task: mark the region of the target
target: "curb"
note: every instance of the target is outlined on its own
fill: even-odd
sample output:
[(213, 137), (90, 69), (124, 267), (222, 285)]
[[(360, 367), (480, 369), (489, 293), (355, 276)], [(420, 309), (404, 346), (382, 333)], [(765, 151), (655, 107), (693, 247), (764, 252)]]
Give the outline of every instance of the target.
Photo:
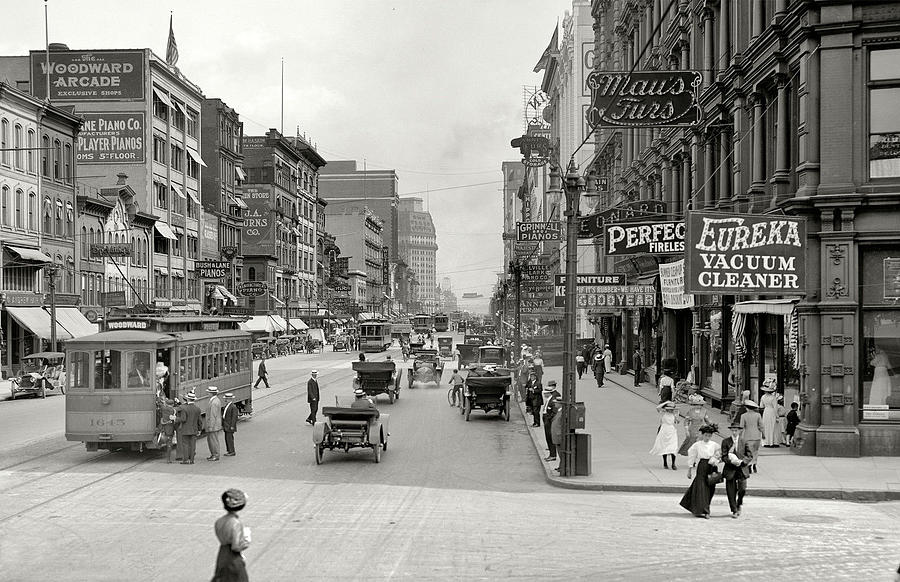
[[(640, 493), (662, 493), (683, 494), (687, 486), (633, 484), (614, 484), (581, 480), (583, 478), (565, 478), (555, 475), (548, 462), (543, 461), (544, 444), (541, 438), (544, 429), (535, 432), (529, 424), (524, 402), (516, 402), (525, 423), (525, 427), (531, 438), (544, 472), (546, 483), (558, 488), (583, 491), (631, 492)], [(748, 495), (763, 497), (834, 500), (867, 503), (900, 500), (900, 491), (882, 490), (859, 490), (800, 488), (748, 488)], [(639, 396), (644, 397), (633, 391), (629, 391)], [(622, 386), (614, 381), (617, 386)]]

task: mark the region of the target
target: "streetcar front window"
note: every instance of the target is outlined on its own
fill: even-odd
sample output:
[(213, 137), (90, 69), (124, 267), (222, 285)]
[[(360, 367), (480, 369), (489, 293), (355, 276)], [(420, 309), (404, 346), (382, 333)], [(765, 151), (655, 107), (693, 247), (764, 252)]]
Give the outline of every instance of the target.
[[(122, 353), (118, 350), (98, 350), (94, 352), (94, 390), (116, 390), (121, 388)], [(149, 366), (148, 364), (147, 376), (149, 382)]]
[(67, 384), (67, 389), (71, 391), (88, 391), (90, 387), (90, 375), (92, 359), (92, 354), (89, 352), (69, 352), (68, 357)]

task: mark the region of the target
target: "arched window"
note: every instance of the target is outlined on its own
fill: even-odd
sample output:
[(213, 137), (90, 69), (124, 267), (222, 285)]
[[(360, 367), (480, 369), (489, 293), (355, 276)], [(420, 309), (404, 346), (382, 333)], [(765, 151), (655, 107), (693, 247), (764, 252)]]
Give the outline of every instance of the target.
[(66, 183), (71, 183), (73, 178), (72, 173), (72, 147), (70, 143), (66, 143), (64, 147), (65, 147), (65, 155), (64, 160), (65, 168), (64, 177)]
[(62, 201), (57, 198), (56, 201), (56, 235), (61, 237), (65, 234), (64, 225), (64, 210), (63, 212), (64, 207)]
[(248, 270), (248, 280), (251, 281), (255, 281), (256, 279), (256, 269), (253, 267), (249, 267)]
[(50, 154), (50, 140), (47, 135), (43, 135), (42, 138), (41, 161), (41, 172), (44, 177), (49, 177), (50, 167), (48, 161), (48, 157)]
[(23, 126), (16, 124), (14, 132), (15, 162), (15, 167), (18, 169), (23, 169), (24, 167), (23, 133)]
[(74, 221), (74, 213), (72, 203), (67, 201), (65, 204), (66, 222), (66, 232), (67, 236), (74, 237), (75, 228)]
[(37, 195), (33, 192), (29, 192), (28, 197), (28, 229), (32, 231), (37, 231), (38, 229), (36, 212), (37, 214)]
[(36, 139), (36, 135), (34, 129), (29, 129), (27, 135), (27, 149), (28, 147), (27, 156), (27, 171), (30, 173), (35, 173)]
[(9, 121), (4, 118), (0, 123), (0, 159), (4, 165), (9, 165), (10, 163), (9, 151), (7, 149), (9, 146)]
[(25, 201), (24, 193), (21, 189), (17, 189), (15, 196), (15, 227), (22, 229), (25, 227), (24, 223)]
[[(89, 245), (96, 243), (95, 242), (95, 232), (93, 228), (94, 227), (91, 227), (89, 233), (88, 237)], [(87, 257), (91, 258), (89, 254), (87, 252), (86, 255)]]
[(62, 149), (60, 140), (56, 139), (54, 143), (53, 175), (54, 179), (61, 179), (61, 172), (60, 170), (62, 154)]
[(90, 250), (89, 241), (87, 238), (87, 227), (82, 225), (81, 236), (81, 240), (82, 258), (88, 258)]
[(9, 225), (9, 213), (8, 215), (10, 200), (10, 189), (4, 185), (0, 191), (0, 222), (4, 225)]

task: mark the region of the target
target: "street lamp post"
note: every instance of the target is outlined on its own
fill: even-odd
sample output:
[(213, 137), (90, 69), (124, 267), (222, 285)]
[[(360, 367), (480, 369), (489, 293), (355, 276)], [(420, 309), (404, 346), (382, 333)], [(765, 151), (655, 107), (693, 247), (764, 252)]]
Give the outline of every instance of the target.
[(578, 224), (578, 211), (580, 198), (586, 187), (586, 179), (578, 174), (574, 160), (570, 160), (565, 177), (565, 181), (562, 185), (558, 166), (551, 167), (550, 180), (550, 190), (558, 194), (562, 189), (566, 202), (566, 256), (565, 269), (566, 275), (564, 321), (562, 415), (561, 421), (562, 445), (560, 452), (560, 476), (575, 476), (575, 436), (572, 424), (576, 393), (576, 368), (575, 363), (576, 341), (576, 293)]

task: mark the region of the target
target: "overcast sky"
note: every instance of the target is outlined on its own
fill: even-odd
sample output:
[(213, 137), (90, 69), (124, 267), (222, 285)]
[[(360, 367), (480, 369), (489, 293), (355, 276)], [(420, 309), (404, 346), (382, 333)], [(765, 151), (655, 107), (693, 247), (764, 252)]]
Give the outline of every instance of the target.
[[(361, 167), (395, 169), (399, 174), (401, 196), (424, 196), (435, 222), (438, 240), (438, 281), (449, 275), (456, 293), (475, 292), (488, 296), (502, 266), (502, 161), (520, 159), (508, 142), (523, 132), (522, 86), (540, 84), (541, 75), (531, 72), (572, 0), (258, 0), (250, 3), (231, 0), (196, 0), (177, 2), (123, 2), (119, 0), (49, 0), (49, 39), (78, 49), (150, 48), (161, 57), (165, 57), (170, 10), (174, 11), (174, 30), (180, 56), (177, 67), (209, 97), (219, 97), (240, 113), (246, 135), (259, 135), (281, 124), (281, 61), (284, 57), (284, 133), (292, 136), (298, 126), (326, 160), (357, 159)], [(22, 54), (44, 47), (44, 3), (37, 0), (0, 0), (6, 23), (0, 39), (0, 55)]]

